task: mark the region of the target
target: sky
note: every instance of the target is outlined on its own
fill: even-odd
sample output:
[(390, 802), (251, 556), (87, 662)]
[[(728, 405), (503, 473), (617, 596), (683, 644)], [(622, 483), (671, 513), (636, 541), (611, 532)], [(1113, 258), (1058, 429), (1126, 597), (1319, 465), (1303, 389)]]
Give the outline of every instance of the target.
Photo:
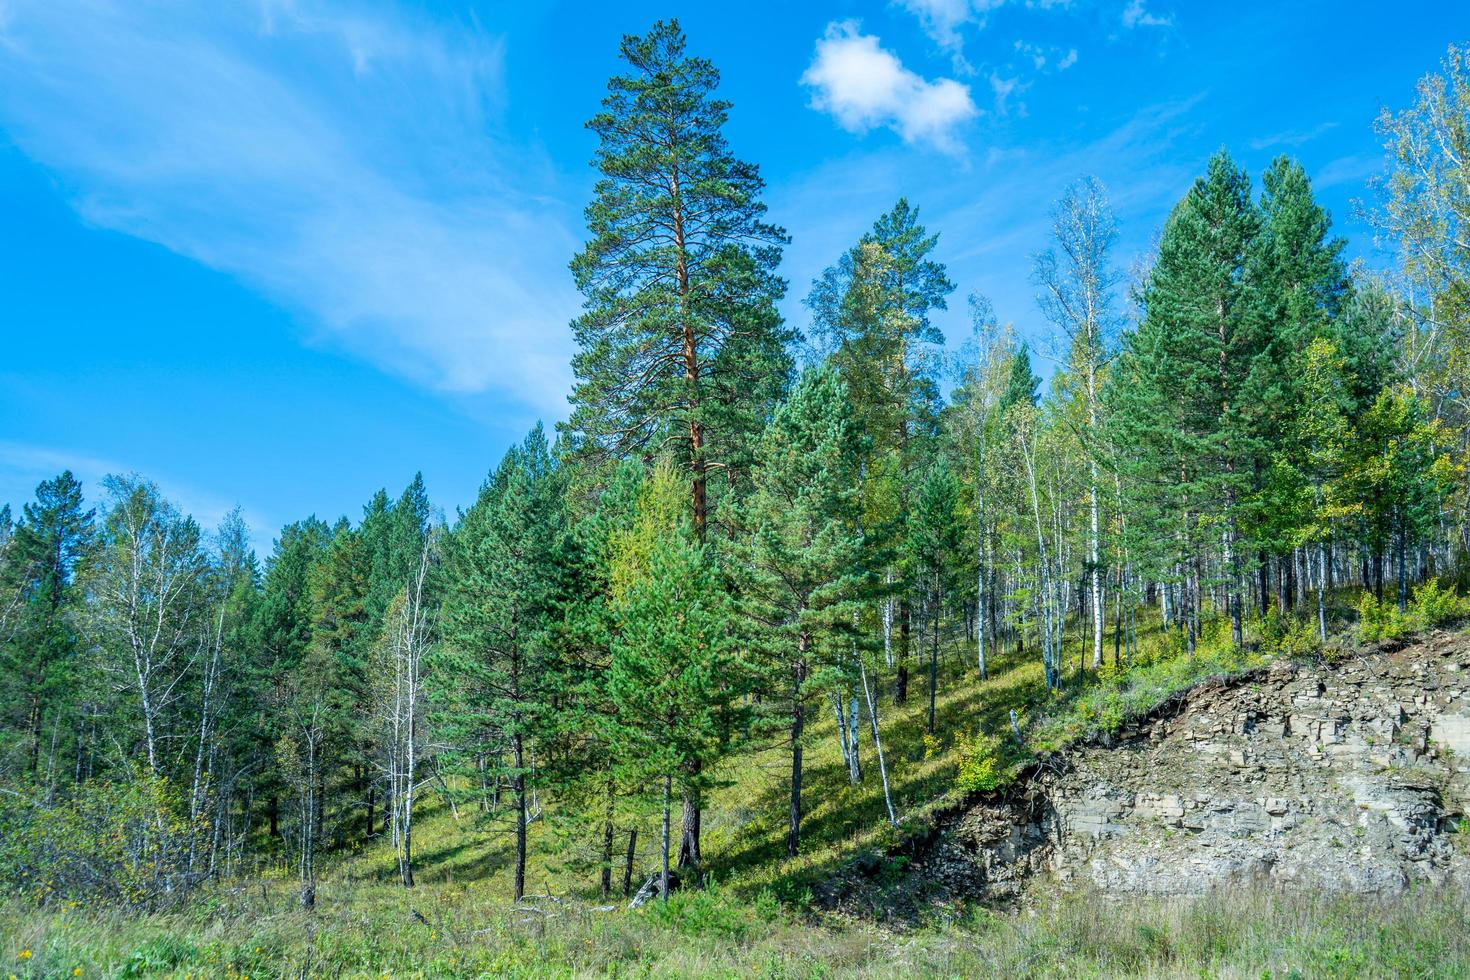
[(720, 69), (732, 150), (761, 167), (771, 217), (792, 235), (781, 270), (790, 284), (782, 312), (802, 330), (809, 284), (902, 195), (918, 206), (958, 289), (937, 320), (956, 349), (970, 332), (966, 296), (982, 293), (1038, 354), (1042, 372), (1054, 343), (1029, 278), (1035, 253), (1046, 247), (1050, 207), (1071, 181), (1090, 174), (1105, 184), (1121, 225), (1116, 264), (1125, 271), (1143, 261), (1168, 211), (1222, 146), (1255, 176), (1280, 153), (1302, 161), (1357, 261), (1388, 264), (1361, 214), (1383, 162), (1374, 116), (1412, 104), (1416, 80), (1437, 66), (1449, 44), (1470, 42), (1470, 4), (1461, 0), (1213, 2), (1177, 0), (895, 0), (888, 2), (358, 2), (350, 0), (0, 0), (0, 500), (19, 510), (39, 481), (69, 467), (97, 501), (105, 473), (142, 473), (208, 528), (238, 505), (263, 555), (281, 525), (308, 515), (356, 517), (377, 487), (395, 494), (421, 470), (432, 498), (452, 521), (502, 456), (533, 424), (565, 418), (578, 298), (566, 264), (584, 240), (594, 138), (582, 125), (598, 108), (623, 35), (677, 15), (695, 53)]

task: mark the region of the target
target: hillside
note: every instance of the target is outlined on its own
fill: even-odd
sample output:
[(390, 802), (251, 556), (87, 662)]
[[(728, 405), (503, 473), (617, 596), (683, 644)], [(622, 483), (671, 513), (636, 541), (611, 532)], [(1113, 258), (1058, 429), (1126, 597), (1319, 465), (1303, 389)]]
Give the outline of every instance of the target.
[(1089, 706), (1149, 686), (1144, 710), (1044, 749), (1001, 791), (971, 794), (956, 788), (957, 747), (924, 742), (922, 698), (885, 715), (887, 757), (901, 829), (888, 828), (876, 773), (851, 786), (827, 717), (814, 734), (810, 767), (814, 853), (792, 863), (779, 857), (780, 745), (733, 756), (709, 816), (712, 889), (633, 911), (599, 901), (590, 874), (570, 869), (551, 825), (536, 821), (528, 900), (512, 906), (505, 834), (482, 829), (431, 794), (425, 805), (418, 888), (398, 888), (388, 848), (340, 856), (323, 875), (316, 917), (294, 910), (290, 882), (275, 874), (215, 891), (195, 913), (136, 918), (71, 906), (42, 912), (15, 908), (0, 933), (24, 975), (295, 976), (375, 976), (759, 973), (772, 976), (834, 974), (1001, 972), (1040, 977), (1061, 968), (1113, 973), (1251, 975), (1298, 968), (1306, 975), (1442, 975), (1458, 962), (1470, 968), (1470, 909), (1463, 890), (1467, 857), (1460, 826), (1470, 753), (1470, 637), (1444, 630), (1329, 657), (1201, 654), (1191, 664), (1169, 659), (1077, 682), (1068, 700), (1048, 696), (1034, 663), (1001, 663), (985, 683), (960, 658), (962, 636), (952, 637), (940, 731), (1004, 724), (1015, 705), (1034, 739), (1097, 715)]

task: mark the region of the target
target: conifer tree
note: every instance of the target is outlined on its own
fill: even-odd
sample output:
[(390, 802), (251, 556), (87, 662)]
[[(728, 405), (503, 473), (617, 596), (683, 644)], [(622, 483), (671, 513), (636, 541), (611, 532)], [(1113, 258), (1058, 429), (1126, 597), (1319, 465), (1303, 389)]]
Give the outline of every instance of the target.
[(931, 618), (930, 635), (929, 705), (927, 731), (934, 734), (936, 700), (940, 617), (961, 543), (961, 532), (958, 513), (960, 488), (945, 458), (940, 457), (932, 464), (924, 480), (909, 523), (907, 546), (913, 565), (925, 586)]
[(443, 648), (438, 658), (441, 711), (447, 715), (461, 763), (478, 755), (491, 758), (490, 772), (509, 781), (515, 798), (515, 848), (514, 897), (519, 901), (525, 890), (529, 793), (539, 775), (531, 760), (560, 675), (548, 635), (557, 600), (556, 548), (564, 527), (560, 478), (539, 424), (519, 447), (512, 447), (445, 544), (442, 597)]
[(624, 36), (619, 53), (630, 71), (610, 79), (602, 110), (587, 125), (600, 139), (594, 162), (600, 176), (585, 214), (592, 237), (570, 266), (584, 298), (584, 312), (575, 322), (573, 412), (565, 428), (575, 436), (576, 452), (594, 466), (612, 457), (671, 454), (690, 476), (692, 527), (703, 542), (709, 518), (709, 474), (724, 470), (729, 477), (748, 464), (749, 447), (789, 373), (788, 338), (775, 307), (786, 286), (776, 273), (786, 233), (766, 221), (759, 168), (735, 157), (722, 134), (731, 105), (715, 96), (720, 74), (708, 60), (686, 55), (686, 38), (676, 21), (658, 21), (645, 36)]
[[(1261, 407), (1252, 390), (1253, 373), (1270, 340), (1248, 315), (1252, 297), (1246, 273), (1246, 258), (1260, 225), (1246, 176), (1223, 150), (1210, 159), (1206, 176), (1199, 179), (1169, 216), (1142, 299), (1145, 314), (1135, 338), (1135, 362), (1135, 412), (1143, 401), (1168, 413), (1151, 421), (1137, 419), (1136, 436), (1157, 438), (1140, 450), (1152, 472), (1151, 484), (1177, 479), (1186, 549), (1194, 560), (1206, 537), (1219, 541), (1227, 609), (1235, 644), (1242, 643), (1240, 511), (1262, 452), (1254, 413)], [(1199, 572), (1196, 560), (1194, 589), (1197, 597)]]
[[(641, 496), (639, 521), (620, 541), (613, 610), (614, 628), (605, 690), (614, 710), (612, 750), (623, 782), (637, 786), (657, 781), (661, 798), (661, 893), (666, 899), (670, 880), (671, 808), (674, 798), (699, 799), (710, 784), (710, 769), (721, 753), (736, 720), (732, 704), (744, 672), (732, 637), (730, 599), (683, 512), (668, 507), (670, 481), (667, 470), (656, 472)], [(682, 870), (697, 884), (701, 873), (698, 861), (687, 862)]]
[(806, 370), (787, 401), (778, 407), (759, 444), (760, 465), (755, 472), (755, 490), (742, 509), (740, 525), (744, 533), (735, 546), (733, 566), (743, 571), (740, 593), (753, 644), (762, 652), (791, 742), (790, 814), (787, 855), (795, 858), (799, 849), (802, 813), (802, 763), (807, 704), (824, 675), (840, 669), (830, 656), (823, 663), (822, 650), (837, 652), (852, 644), (835, 642), (851, 633), (866, 583), (859, 473), (863, 442), (847, 409), (847, 390), (831, 367)]
[[(944, 336), (930, 320), (931, 312), (945, 309), (953, 286), (942, 263), (931, 257), (939, 239), (919, 222), (919, 210), (903, 198), (875, 222), (873, 228), (815, 281), (807, 299), (822, 352), (829, 355), (847, 386), (858, 420), (872, 441), (862, 468), (865, 482), (889, 482), (893, 508), (889, 528), (868, 528), (875, 545), (886, 535), (901, 541), (908, 515), (910, 486), (918, 470), (917, 462), (936, 434), (939, 402), (938, 355)], [(907, 694), (912, 605), (906, 582), (907, 568), (897, 570), (899, 634), (895, 702), (903, 702)]]
[[(20, 714), (8, 728), (24, 733), (20, 768), (33, 779), (38, 776), (43, 732), (48, 723), (59, 724), (62, 713), (72, 710), (77, 649), (75, 573), (93, 538), (93, 510), (84, 509), (82, 486), (68, 470), (36, 487), (36, 501), (26, 504), (6, 550), (6, 564), (16, 608), (9, 615), (12, 625), (0, 639), (0, 677), (4, 686), (3, 702), (7, 711)], [(74, 726), (70, 717), (64, 722), (68, 730)]]

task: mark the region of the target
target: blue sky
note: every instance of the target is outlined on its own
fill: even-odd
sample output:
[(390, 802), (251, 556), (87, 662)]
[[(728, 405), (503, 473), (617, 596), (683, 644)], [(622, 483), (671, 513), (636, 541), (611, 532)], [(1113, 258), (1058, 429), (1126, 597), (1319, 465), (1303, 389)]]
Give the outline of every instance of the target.
[(959, 288), (942, 325), (956, 346), (968, 331), (964, 295), (979, 291), (1043, 353), (1049, 346), (1028, 276), (1053, 201), (1072, 178), (1093, 173), (1107, 184), (1121, 221), (1120, 266), (1144, 256), (1165, 215), (1215, 149), (1225, 145), (1255, 175), (1279, 152), (1301, 159), (1357, 258), (1383, 264), (1353, 206), (1382, 161), (1371, 123), (1381, 106), (1403, 107), (1450, 42), (1470, 41), (1470, 5), (1462, 2), (1186, 2), (1175, 0), (900, 0), (890, 3), (368, 3), (298, 0), (174, 3), (163, 0), (0, 0), (0, 501), (20, 505), (39, 480), (69, 466), (93, 488), (105, 472), (140, 471), (210, 526), (239, 503), (263, 550), (280, 524), (307, 514), (354, 516), (377, 486), (397, 491), (422, 469), (434, 501), (450, 513), (470, 502), (489, 468), (532, 423), (564, 416), (576, 296), (565, 264), (583, 239), (581, 212), (590, 192), (592, 139), (581, 124), (596, 110), (622, 34), (677, 14), (696, 52), (722, 69), (734, 150), (763, 167), (772, 217), (789, 229), (787, 316), (800, 326), (809, 282), (902, 193), (919, 205)]

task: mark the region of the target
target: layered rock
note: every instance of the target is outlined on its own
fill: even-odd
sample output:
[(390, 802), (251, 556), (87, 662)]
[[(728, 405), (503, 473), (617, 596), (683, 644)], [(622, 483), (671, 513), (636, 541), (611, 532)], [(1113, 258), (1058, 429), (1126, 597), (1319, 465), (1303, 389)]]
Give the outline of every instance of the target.
[(1034, 875), (1047, 872), (1065, 887), (1084, 883), (1108, 892), (1193, 895), (1223, 884), (1251, 882), (1279, 887), (1393, 894), (1417, 882), (1470, 881), (1469, 833), (1458, 833), (1470, 787), (1470, 638), (1441, 632), (1401, 649), (1351, 655), (1334, 664), (1303, 666), (1283, 661), (1234, 681), (1202, 685), (1169, 710), (1102, 743), (1079, 747), (1036, 768), (1021, 788), (1004, 800), (983, 800), (947, 820), (914, 869), (947, 892), (1000, 899), (1013, 895)]

